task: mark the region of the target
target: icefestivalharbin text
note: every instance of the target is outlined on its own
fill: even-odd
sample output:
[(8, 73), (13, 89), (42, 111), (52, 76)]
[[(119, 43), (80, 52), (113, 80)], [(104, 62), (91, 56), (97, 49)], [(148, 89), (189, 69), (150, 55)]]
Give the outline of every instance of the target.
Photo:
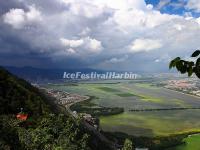
[(114, 72), (110, 72), (100, 73), (94, 72), (88, 73), (76, 72), (72, 73), (64, 72), (63, 74), (63, 78), (66, 79), (135, 79), (139, 76), (138, 75), (131, 72), (118, 73)]

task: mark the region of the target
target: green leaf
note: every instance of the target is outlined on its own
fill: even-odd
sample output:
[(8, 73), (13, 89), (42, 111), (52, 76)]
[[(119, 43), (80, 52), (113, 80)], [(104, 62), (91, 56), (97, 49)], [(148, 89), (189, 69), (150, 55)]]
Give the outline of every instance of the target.
[(195, 65), (195, 73), (199, 79), (200, 77), (200, 58), (198, 58)]
[(175, 68), (175, 61), (172, 60), (169, 65), (169, 69), (173, 68), (174, 66)]
[(200, 77), (200, 71), (198, 67), (195, 67), (194, 66), (193, 71), (196, 75), (199, 79)]
[(190, 61), (189, 64), (190, 66), (194, 66), (194, 62)]
[(180, 60), (180, 57), (177, 57), (173, 60), (176, 62)]
[(200, 50), (196, 50), (191, 56), (192, 57), (196, 57), (200, 54)]
[(177, 61), (176, 63), (176, 67), (178, 71), (181, 71), (181, 69), (183, 66), (182, 62), (181, 61)]
[(177, 70), (181, 72), (183, 74), (187, 72), (187, 68), (188, 62), (184, 61), (185, 60), (181, 60), (176, 62), (176, 66)]
[(196, 61), (196, 67), (200, 67), (200, 59), (199, 57)]
[(171, 61), (169, 65), (169, 69), (170, 69), (174, 67), (175, 67), (177, 62), (180, 61), (180, 57), (177, 57)]
[(181, 65), (180, 72), (183, 74), (187, 72), (187, 70), (186, 66), (183, 65), (182, 67)]
[(189, 66), (188, 70), (187, 70), (189, 78), (193, 73), (193, 71), (192, 66)]

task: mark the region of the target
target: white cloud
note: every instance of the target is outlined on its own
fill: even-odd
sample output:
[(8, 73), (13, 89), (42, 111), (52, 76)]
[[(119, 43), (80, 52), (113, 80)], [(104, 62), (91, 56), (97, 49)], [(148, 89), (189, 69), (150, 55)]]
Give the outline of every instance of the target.
[(166, 6), (167, 5), (172, 1), (170, 0), (160, 0), (160, 1), (157, 6), (157, 10), (158, 8), (159, 10)]
[(152, 10), (153, 9), (153, 5), (151, 4), (149, 4), (145, 7), (149, 10)]
[(110, 59), (107, 61), (105, 62), (112, 63), (118, 63), (126, 61), (128, 59), (128, 55), (126, 55), (122, 57), (117, 58), (119, 57), (114, 57)]
[(130, 52), (136, 52), (147, 51), (145, 52), (158, 49), (162, 47), (162, 44), (160, 40), (156, 40), (141, 38), (142, 39), (137, 39), (133, 41), (129, 47), (130, 48)]
[[(98, 5), (103, 5), (101, 6), (106, 7), (118, 10), (123, 10), (138, 9), (138, 10), (141, 9), (145, 9), (146, 7), (146, 3), (142, 0), (115, 0), (113, 3), (113, 0), (97, 0), (93, 2)], [(90, 0), (91, 3), (94, 0)]]
[(5, 23), (10, 24), (14, 28), (19, 29), (21, 28), (27, 23), (39, 21), (41, 21), (42, 17), (41, 16), (40, 10), (39, 12), (34, 6), (29, 6), (29, 10), (30, 11), (26, 12), (22, 9), (17, 9), (19, 8), (13, 9), (15, 8), (10, 9), (10, 11), (5, 14), (4, 13), (3, 19)]
[(60, 2), (62, 2), (68, 6), (69, 6), (69, 9), (71, 13), (75, 15), (84, 17), (88, 18), (92, 19), (90, 18), (95, 18), (102, 15), (104, 12), (105, 11), (104, 8), (97, 5), (94, 5), (94, 2), (89, 1), (85, 0), (87, 1), (79, 0), (63, 0)]
[(26, 17), (27, 21), (34, 21), (32, 22), (37, 21), (41, 21), (42, 19), (41, 12), (34, 7), (36, 6), (31, 5), (33, 6), (29, 6), (29, 10), (26, 14)]
[(156, 59), (155, 61), (156, 63), (160, 62), (160, 59)]
[(99, 52), (101, 51), (103, 47), (102, 46), (101, 41), (99, 41), (95, 39), (93, 39), (89, 37), (87, 37), (86, 39), (85, 37), (86, 48), (87, 48), (92, 52), (96, 52), (94, 53)]
[(20, 28), (22, 25), (23, 27), (23, 25), (25, 21), (25, 13), (23, 9), (11, 9), (10, 11), (3, 16), (4, 20), (4, 22), (11, 25), (15, 28)]
[(154, 62), (159, 63), (160, 62), (169, 63), (171, 59), (172, 61), (172, 58), (168, 55), (170, 54), (161, 54), (160, 58), (155, 59)]
[(146, 9), (134, 9), (130, 10), (119, 10), (114, 13), (113, 17), (108, 20), (110, 22), (119, 26), (119, 28), (128, 32), (128, 31), (133, 30), (137, 31), (140, 30), (147, 30), (164, 24), (170, 21), (183, 18), (183, 17), (177, 15), (161, 14), (159, 11)]
[(85, 36), (89, 34), (91, 31), (92, 30), (88, 27), (85, 27), (87, 28), (83, 29), (79, 35), (81, 36)]
[(74, 49), (70, 48), (68, 50), (67, 48), (67, 53), (71, 55), (71, 54), (75, 54), (76, 52)]
[(179, 31), (183, 30), (185, 26), (180, 24), (176, 24), (175, 23), (174, 28)]
[(103, 12), (103, 11), (102, 9), (92, 5), (83, 3), (83, 4), (78, 3), (74, 3), (70, 8), (71, 12), (76, 15), (88, 17), (86, 18), (92, 18), (100, 16)]
[(74, 48), (79, 47), (84, 44), (84, 41), (82, 39), (78, 40), (70, 40), (63, 38), (60, 39), (62, 45), (65, 45), (63, 46)]
[(196, 19), (196, 21), (200, 26), (200, 17)]
[(198, 0), (188, 0), (188, 2), (186, 6), (187, 9), (197, 11), (195, 12), (200, 12), (200, 1)]
[[(68, 51), (70, 50), (72, 53), (77, 52), (81, 52), (79, 53), (86, 52), (98, 53), (103, 49), (101, 41), (99, 41), (93, 38), (87, 37), (84, 38), (76, 40), (71, 40), (63, 38), (60, 38), (61, 45), (65, 46), (65, 47), (69, 48)], [(73, 52), (72, 50), (73, 47)]]

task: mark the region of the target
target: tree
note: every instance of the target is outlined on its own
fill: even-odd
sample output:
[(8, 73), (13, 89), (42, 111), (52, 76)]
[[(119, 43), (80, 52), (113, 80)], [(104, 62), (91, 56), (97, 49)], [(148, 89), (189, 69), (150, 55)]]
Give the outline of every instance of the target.
[(171, 68), (175, 68), (182, 74), (188, 73), (187, 74), (189, 75), (187, 76), (192, 76), (193, 73), (195, 73), (195, 74), (199, 79), (200, 77), (200, 50), (196, 50), (191, 56), (194, 60), (195, 61), (190, 61), (184, 60), (179, 57), (177, 57), (170, 62), (169, 66), (170, 70)]
[(25, 150), (33, 150), (38, 149), (47, 150), (51, 149), (56, 150), (90, 150), (89, 145), (89, 135), (79, 130), (79, 128), (73, 120), (73, 119), (69, 117), (62, 114), (57, 115), (53, 114), (48, 114), (50, 115), (43, 116), (41, 120), (37, 124), (36, 128), (27, 128), (29, 129), (21, 128), (19, 126), (18, 133), (20, 142), (23, 146)]
[(123, 150), (132, 150), (133, 148), (132, 141), (128, 139), (125, 139), (124, 145), (122, 149)]

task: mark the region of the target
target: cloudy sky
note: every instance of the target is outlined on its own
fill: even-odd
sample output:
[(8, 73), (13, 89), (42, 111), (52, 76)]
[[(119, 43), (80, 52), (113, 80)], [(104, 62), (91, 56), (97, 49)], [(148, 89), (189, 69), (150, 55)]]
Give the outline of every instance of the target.
[(168, 70), (168, 62), (174, 57), (179, 56), (186, 58), (195, 50), (200, 48), (200, 0), (107, 0), (0, 0), (0, 65), (9, 66), (30, 66), (44, 68), (94, 68), (112, 70), (124, 70), (154, 72), (162, 72)]

